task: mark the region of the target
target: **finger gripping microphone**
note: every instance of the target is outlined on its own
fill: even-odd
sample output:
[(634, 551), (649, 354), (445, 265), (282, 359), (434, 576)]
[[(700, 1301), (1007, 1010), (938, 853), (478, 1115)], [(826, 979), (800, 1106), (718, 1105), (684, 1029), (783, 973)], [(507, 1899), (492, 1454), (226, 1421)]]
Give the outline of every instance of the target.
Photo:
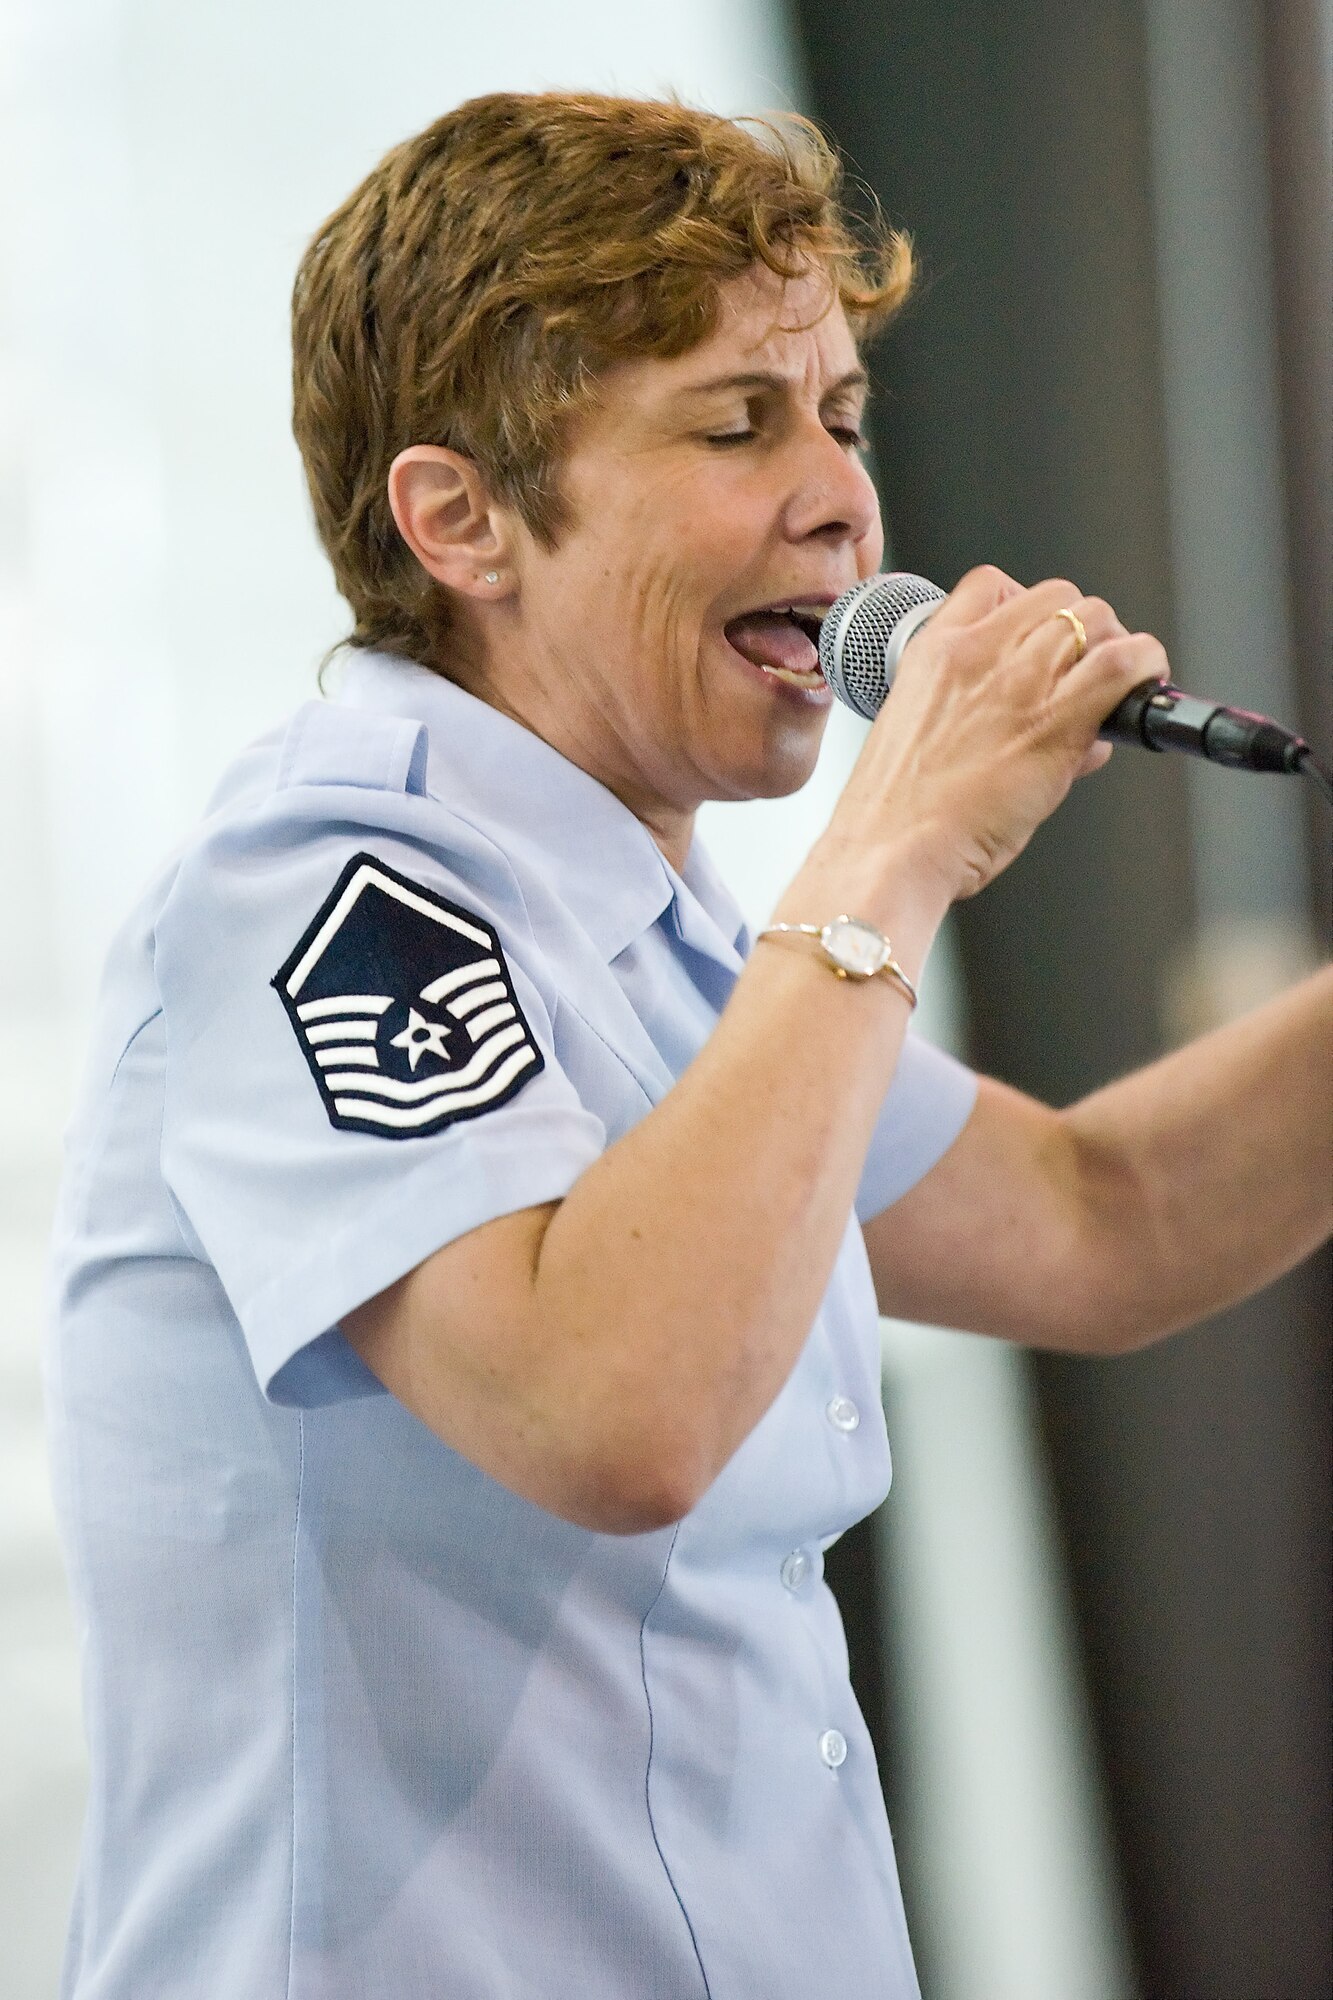
[[(1314, 776), (1322, 775), (1306, 741), (1268, 718), (1190, 695), (1172, 685), (1150, 680), (1133, 689), (1108, 716), (1099, 733), (1105, 739), (1130, 743), (1155, 751), (1177, 750), (1236, 768), (1293, 774), (1308, 766)], [(891, 689), (904, 648), (947, 595), (927, 579), (908, 573), (887, 573), (864, 579), (836, 601), (822, 621), (819, 644), (820, 669), (835, 695), (858, 714), (874, 719)]]

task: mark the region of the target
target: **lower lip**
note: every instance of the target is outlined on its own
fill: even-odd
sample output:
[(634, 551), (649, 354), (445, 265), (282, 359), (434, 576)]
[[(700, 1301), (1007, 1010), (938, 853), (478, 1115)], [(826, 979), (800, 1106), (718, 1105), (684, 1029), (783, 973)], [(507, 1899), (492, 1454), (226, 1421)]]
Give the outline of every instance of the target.
[(745, 657), (727, 640), (726, 645), (731, 658), (752, 677), (771, 692), (805, 706), (820, 709), (830, 707), (834, 698), (828, 684), (822, 680), (817, 685), (802, 687), (781, 679)]

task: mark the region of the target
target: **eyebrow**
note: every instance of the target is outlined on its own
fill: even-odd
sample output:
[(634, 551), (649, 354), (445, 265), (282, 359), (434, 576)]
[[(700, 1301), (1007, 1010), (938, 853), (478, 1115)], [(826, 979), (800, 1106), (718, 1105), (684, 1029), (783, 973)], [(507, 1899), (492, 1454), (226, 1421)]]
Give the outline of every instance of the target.
[[(780, 393), (793, 387), (793, 378), (770, 372), (750, 372), (724, 376), (705, 383), (688, 385), (679, 393), (688, 398), (700, 398), (726, 390), (745, 389), (765, 389)], [(869, 377), (862, 367), (847, 372), (830, 386), (821, 398), (821, 403), (850, 390), (869, 390)]]

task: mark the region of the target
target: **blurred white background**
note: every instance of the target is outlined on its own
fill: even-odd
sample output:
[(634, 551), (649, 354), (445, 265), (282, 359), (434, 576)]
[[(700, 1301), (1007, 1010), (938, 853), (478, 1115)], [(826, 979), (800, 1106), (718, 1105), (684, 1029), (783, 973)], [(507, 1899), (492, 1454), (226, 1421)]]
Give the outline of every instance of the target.
[[(61, 1138), (101, 961), (112, 928), (239, 747), (314, 690), (316, 664), (346, 623), (312, 531), (288, 417), (287, 301), (296, 258), (317, 224), (389, 145), (480, 90), (564, 85), (682, 96), (727, 112), (800, 104), (801, 88), (779, 8), (756, 0), (678, 0), (669, 13), (598, 1), (493, 0), (485, 9), (421, 0), (266, 0), (12, 0), (0, 21), (0, 785), (0, 1107), (0, 1920), (7, 1996), (29, 2000), (54, 1992), (84, 1787), (74, 1638), (49, 1503), (40, 1420), (41, 1267)], [(916, 1556), (901, 1564), (894, 1653), (914, 1692), (910, 1780), (923, 1842), (939, 1855), (939, 1928), (954, 2000), (1106, 2000), (1127, 1990), (1100, 1817), (1022, 1383), (1001, 1352), (905, 1331), (892, 1344), (904, 1461), (914, 1474), (899, 1527)], [(822, 820), (858, 739), (841, 719), (814, 782), (795, 802), (712, 813), (708, 839), (752, 914), (764, 913)], [(958, 1036), (946, 954), (931, 975), (935, 1032)], [(979, 1772), (986, 1743), (1000, 1762)]]

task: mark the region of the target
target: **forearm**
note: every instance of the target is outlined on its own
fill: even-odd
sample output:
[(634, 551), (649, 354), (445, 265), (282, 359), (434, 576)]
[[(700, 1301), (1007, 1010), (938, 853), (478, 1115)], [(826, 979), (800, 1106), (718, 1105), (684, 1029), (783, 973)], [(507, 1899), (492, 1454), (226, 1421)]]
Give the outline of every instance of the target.
[[(532, 1383), (533, 1407), (580, 1439), (597, 1438), (612, 1470), (653, 1459), (667, 1482), (663, 1511), (681, 1509), (705, 1489), (783, 1386), (816, 1314), (849, 1220), (874, 1121), (900, 1052), (909, 1008), (891, 983), (839, 981), (811, 948), (783, 941), (757, 949), (709, 1042), (663, 1103), (584, 1174), (550, 1219), (536, 1259), (532, 1311), (550, 1333), (551, 1374)], [(793, 920), (827, 919), (850, 905), (891, 930), (905, 963), (919, 968), (946, 899), (922, 892), (907, 869), (857, 893), (816, 858), (785, 897), (781, 913)]]
[(1074, 1147), (1089, 1241), (1096, 1247), (1084, 1262), (1094, 1281), (1086, 1287), (1085, 1311), (1096, 1314), (1107, 1346), (1137, 1346), (1207, 1316), (1266, 1284), (1310, 1252), (1333, 1231), (1333, 968), (1329, 968), (1265, 1006), (1081, 1101), (1061, 1116)]

